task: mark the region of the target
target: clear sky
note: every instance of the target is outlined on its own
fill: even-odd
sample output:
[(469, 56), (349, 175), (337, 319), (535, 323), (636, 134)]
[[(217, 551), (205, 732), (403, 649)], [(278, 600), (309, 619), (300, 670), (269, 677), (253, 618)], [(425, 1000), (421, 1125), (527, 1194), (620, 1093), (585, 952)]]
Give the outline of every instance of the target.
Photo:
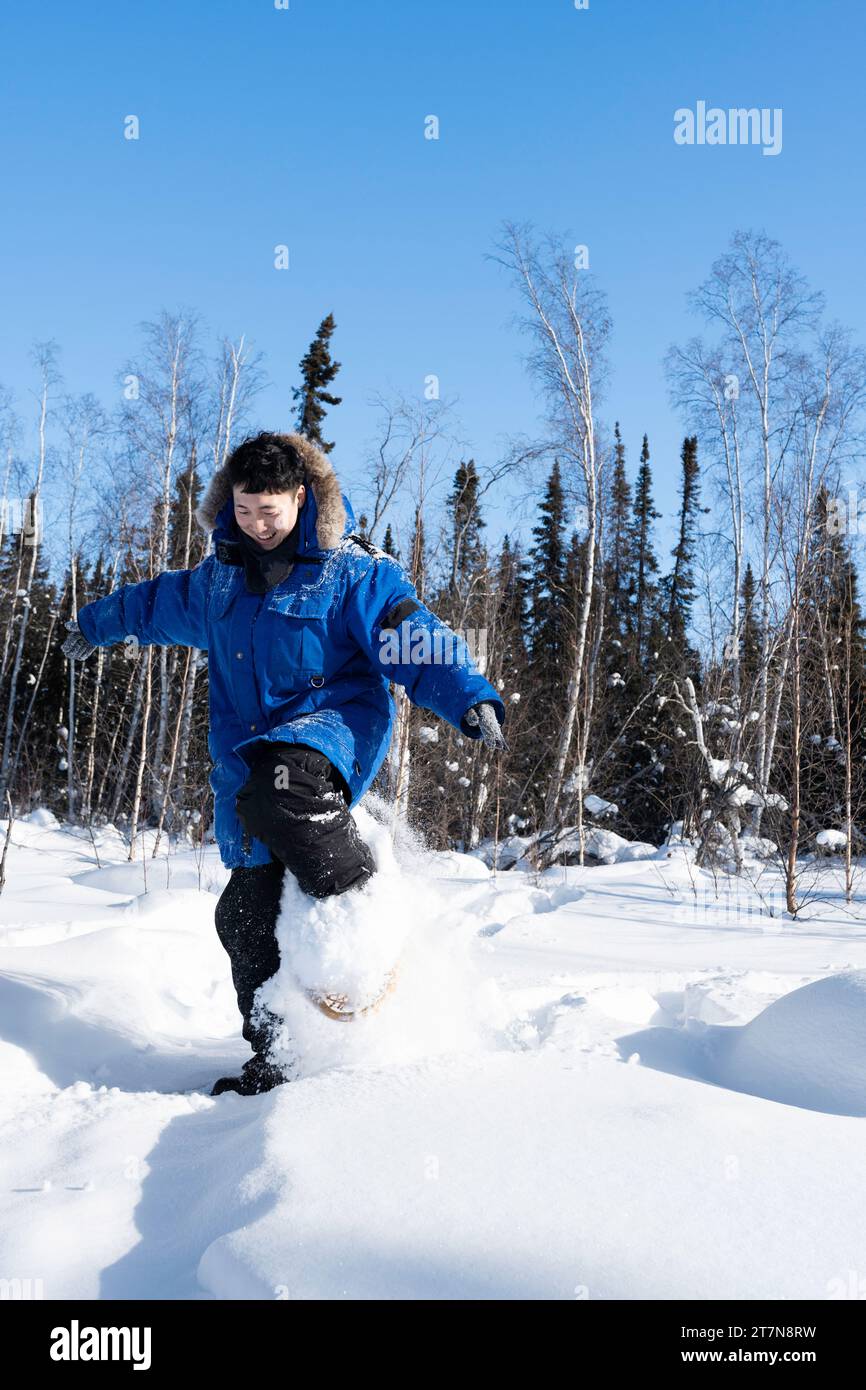
[[(38, 337), (59, 341), (66, 388), (117, 400), (117, 368), (138, 347), (137, 323), (185, 305), (199, 309), (213, 336), (247, 334), (265, 354), (272, 385), (260, 402), (259, 424), (289, 428), (298, 361), (327, 311), (337, 318), (334, 353), (344, 365), (334, 388), (345, 401), (329, 418), (333, 459), (350, 492), (364, 443), (375, 434), (370, 392), (396, 390), (419, 397), (426, 374), (437, 373), (478, 463), (495, 462), (507, 435), (537, 430), (534, 393), (520, 358), (525, 343), (508, 325), (519, 301), (504, 272), (487, 259), (505, 217), (588, 244), (592, 270), (609, 297), (614, 324), (611, 383), (601, 414), (621, 421), (632, 471), (646, 429), (657, 471), (657, 504), (668, 514), (676, 507), (676, 464), (685, 424), (669, 408), (660, 360), (669, 344), (695, 330), (683, 293), (701, 281), (736, 227), (759, 227), (779, 239), (838, 316), (863, 334), (865, 6), (848, 0), (594, 0), (582, 11), (570, 0), (292, 0), (285, 11), (269, 0), (40, 1), (2, 7), (2, 165), (0, 382), (18, 392), (21, 412), (32, 412), (29, 346)], [(783, 109), (783, 151), (768, 157), (757, 146), (683, 147), (673, 142), (674, 110), (698, 103)], [(521, 513), (517, 499), (490, 518), (497, 535)], [(272, 268), (276, 243), (290, 245), (290, 271)], [(424, 118), (434, 113), (441, 123), (439, 141), (424, 140)], [(140, 140), (123, 139), (123, 120), (139, 116)]]

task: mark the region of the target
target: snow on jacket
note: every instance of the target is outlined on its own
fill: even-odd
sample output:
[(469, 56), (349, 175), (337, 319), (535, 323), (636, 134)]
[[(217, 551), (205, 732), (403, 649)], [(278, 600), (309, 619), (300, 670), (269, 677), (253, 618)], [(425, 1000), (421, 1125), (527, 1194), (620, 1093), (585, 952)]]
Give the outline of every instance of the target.
[(261, 738), (307, 744), (323, 752), (346, 779), (354, 807), (375, 778), (389, 748), (395, 708), (388, 681), (402, 685), (413, 702), (440, 716), (468, 738), (479, 738), (479, 728), (465, 723), (465, 712), (478, 701), (492, 701), (501, 725), (506, 711), (498, 694), (471, 659), (467, 645), (422, 603), (399, 563), (376, 546), (353, 535), (354, 514), (326, 454), (301, 435), (284, 436), (299, 451), (305, 467), (306, 500), (299, 514), (300, 535), (294, 564), (287, 578), (261, 596), (247, 592), (230, 479), (225, 466), (217, 471), (195, 516), (203, 531), (212, 533), (213, 549), (195, 569), (164, 572), (152, 580), (123, 586), (78, 610), (80, 631), (95, 645), (111, 645), (134, 635), (142, 645), (189, 645), (208, 652), (210, 785), (214, 794), (214, 826), (222, 861), (227, 868), (271, 863), (269, 847), (245, 833), (236, 815), (235, 796), (249, 774), (245, 753)]

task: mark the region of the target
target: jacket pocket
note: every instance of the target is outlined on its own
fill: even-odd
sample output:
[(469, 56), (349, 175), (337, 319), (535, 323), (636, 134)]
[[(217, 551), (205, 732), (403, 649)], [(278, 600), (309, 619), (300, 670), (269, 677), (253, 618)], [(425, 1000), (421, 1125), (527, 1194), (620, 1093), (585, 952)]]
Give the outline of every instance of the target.
[(283, 590), (278, 590), (273, 593), (268, 604), (269, 611), (300, 620), (305, 618), (323, 620), (327, 617), (335, 600), (335, 592), (332, 586), (321, 583), (317, 585), (303, 585)]
[(207, 616), (210, 623), (223, 618), (231, 604), (243, 586), (243, 570), (237, 567), (218, 564), (215, 569), (214, 577), (209, 595)]
[(323, 611), (313, 612), (306, 608), (301, 612), (292, 607), (274, 607), (269, 611), (267, 621), (267, 649), (265, 664), (275, 692), (284, 691), (295, 693), (321, 688), (333, 673), (339, 662), (325, 616), (327, 608), (324, 602), (313, 606)]

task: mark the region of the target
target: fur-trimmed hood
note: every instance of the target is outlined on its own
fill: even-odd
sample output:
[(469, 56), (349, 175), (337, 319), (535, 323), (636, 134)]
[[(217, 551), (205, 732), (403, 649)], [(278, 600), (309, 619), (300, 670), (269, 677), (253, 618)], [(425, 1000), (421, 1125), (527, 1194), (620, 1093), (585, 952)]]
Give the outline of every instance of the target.
[[(304, 550), (312, 545), (324, 550), (334, 550), (354, 521), (348, 499), (343, 496), (338, 478), (327, 455), (307, 438), (296, 432), (277, 436), (295, 448), (303, 463), (307, 488), (307, 497), (301, 513)], [(233, 508), (233, 494), (227, 466), (223, 465), (214, 475), (195, 514), (196, 522), (207, 535), (217, 529), (229, 536), (236, 527)]]

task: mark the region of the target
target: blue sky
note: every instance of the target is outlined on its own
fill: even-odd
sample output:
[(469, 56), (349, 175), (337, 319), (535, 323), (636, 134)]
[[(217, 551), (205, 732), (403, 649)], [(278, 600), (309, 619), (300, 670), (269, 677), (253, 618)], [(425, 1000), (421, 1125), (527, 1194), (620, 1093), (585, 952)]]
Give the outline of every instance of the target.
[[(537, 430), (537, 404), (521, 358), (525, 344), (509, 325), (519, 299), (504, 273), (487, 259), (505, 217), (584, 242), (613, 314), (612, 376), (601, 414), (620, 420), (633, 472), (643, 431), (650, 435), (660, 510), (675, 510), (678, 453), (685, 425), (670, 408), (660, 360), (669, 344), (698, 329), (685, 307), (685, 291), (700, 282), (736, 227), (760, 227), (779, 239), (838, 316), (861, 333), (864, 316), (863, 62), (866, 16), (855, 0), (730, 0), (712, 5), (691, 0), (592, 0), (584, 12), (568, 0), (442, 0), (436, 5), (380, 0), (293, 0), (284, 12), (268, 0), (153, 0), (137, 4), (42, 2), (3, 8), (0, 131), (3, 165), (1, 382), (18, 392), (21, 412), (31, 412), (29, 347), (36, 338), (56, 338), (67, 390), (93, 390), (107, 405), (118, 397), (117, 370), (138, 345), (137, 323), (183, 305), (199, 309), (213, 336), (245, 332), (265, 354), (272, 385), (259, 402), (260, 423), (274, 429), (290, 427), (298, 362), (324, 313), (334, 312), (343, 404), (330, 417), (335, 463), (351, 494), (363, 447), (376, 433), (369, 397), (375, 390), (420, 395), (426, 374), (436, 372), (478, 463), (495, 462), (508, 435)], [(673, 112), (702, 100), (718, 105), (783, 108), (783, 150), (774, 158), (755, 147), (680, 147), (673, 141)], [(521, 498), (502, 499), (489, 521), (496, 536), (521, 516)], [(289, 272), (273, 270), (273, 246), (284, 241), (292, 249)], [(423, 119), (434, 112), (442, 123), (438, 142), (423, 139)], [(123, 118), (140, 117), (141, 139), (123, 139)]]

